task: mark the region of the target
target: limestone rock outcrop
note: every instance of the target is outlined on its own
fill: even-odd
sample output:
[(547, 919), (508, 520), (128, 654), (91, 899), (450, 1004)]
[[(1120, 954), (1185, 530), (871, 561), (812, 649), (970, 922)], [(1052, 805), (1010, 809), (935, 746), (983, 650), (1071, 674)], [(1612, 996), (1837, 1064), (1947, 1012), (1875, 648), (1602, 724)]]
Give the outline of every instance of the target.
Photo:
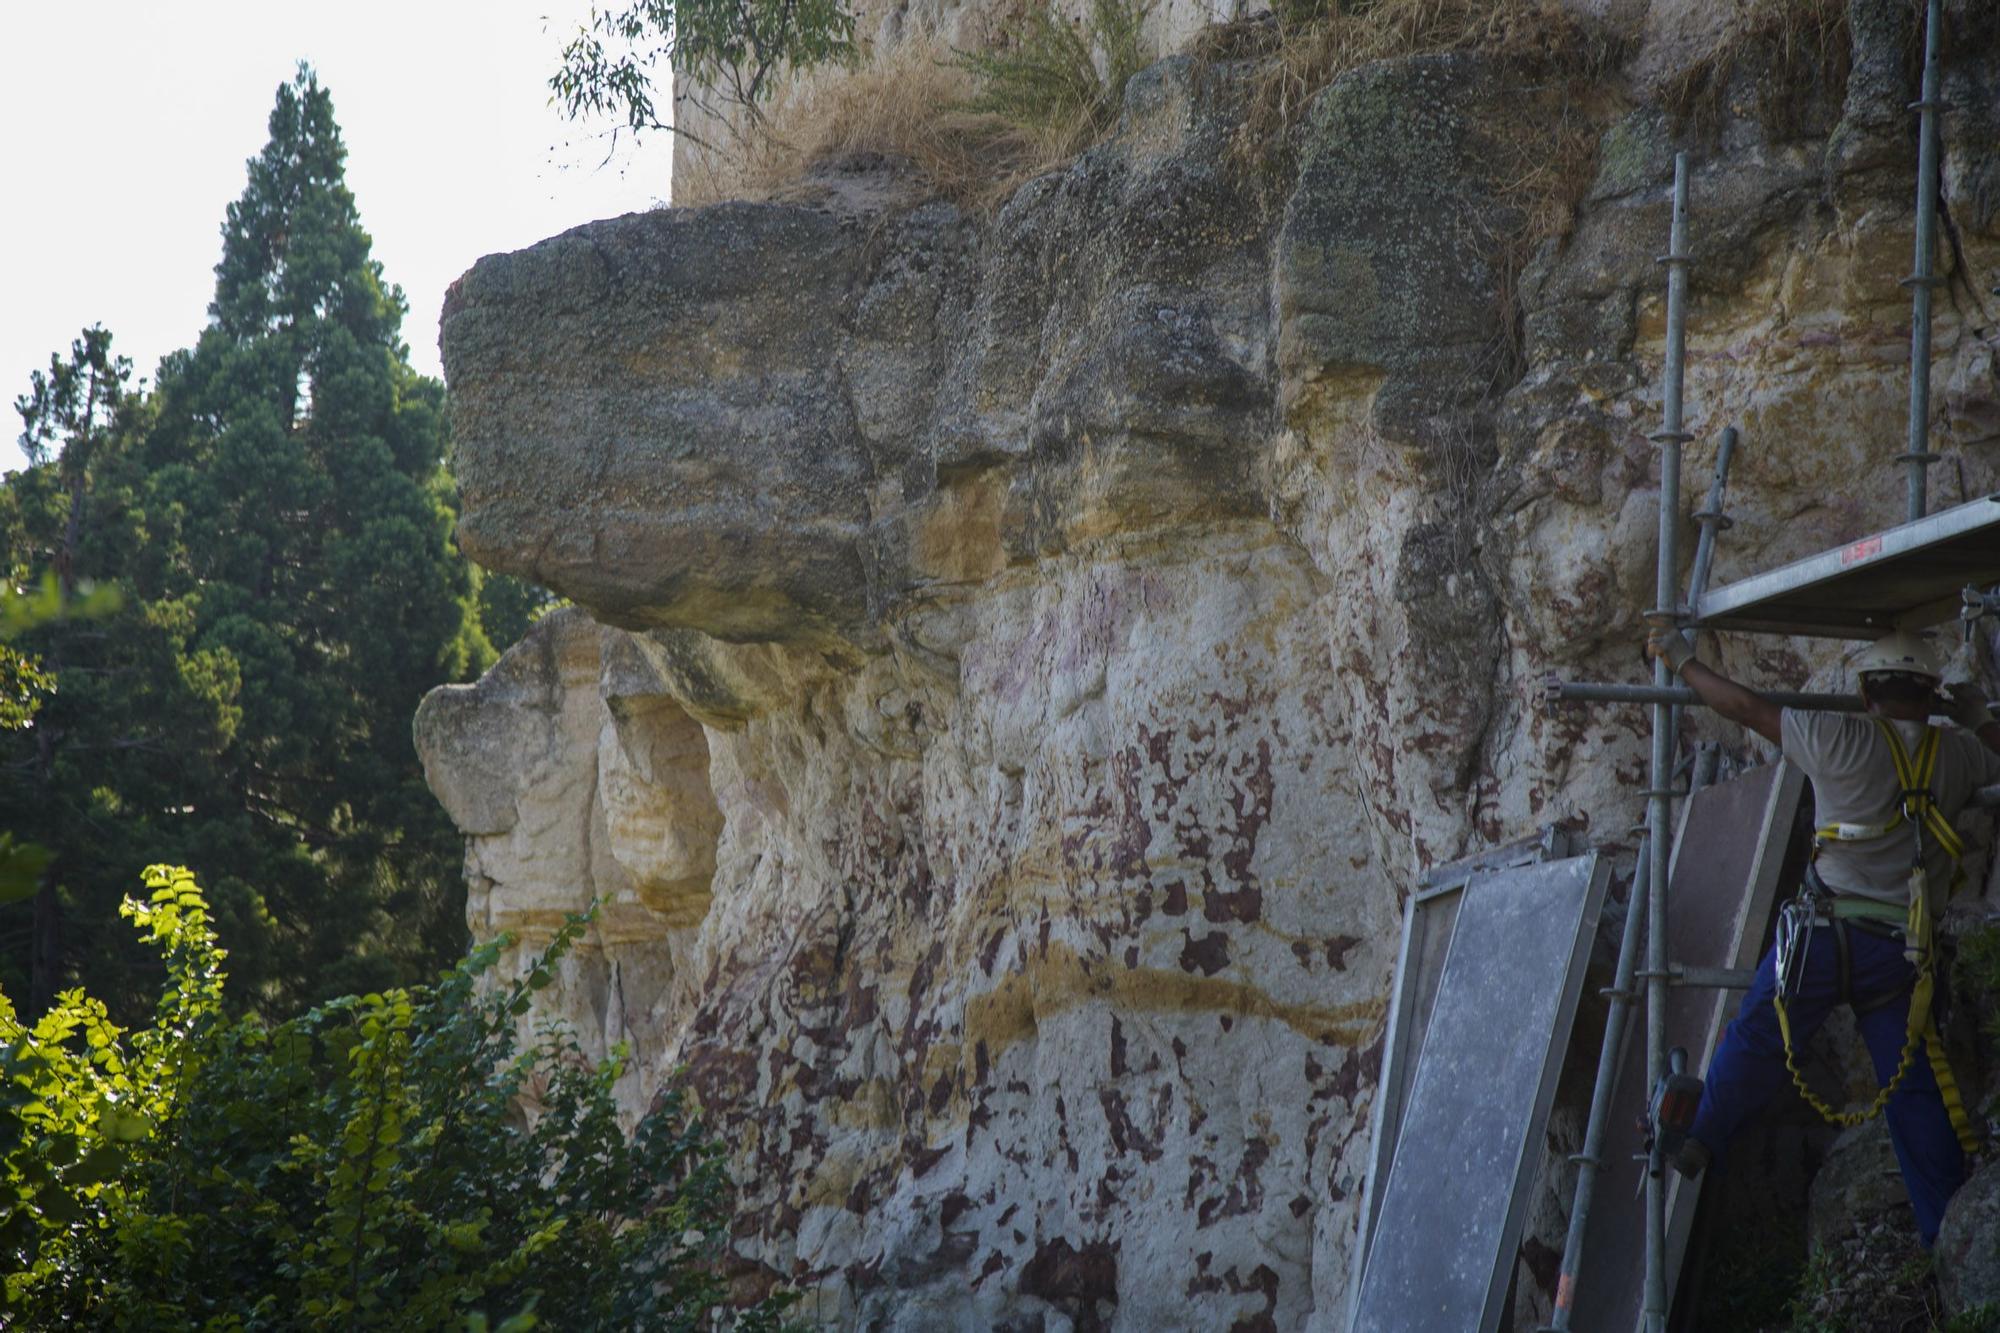
[[(475, 931), (515, 930), (525, 952), (592, 897), (604, 914), (544, 1005), (600, 1045), (630, 1042), (634, 1115), (670, 1076), (692, 1088), (734, 1152), (742, 1281), (804, 1288), (806, 1316), (845, 1328), (1343, 1328), (1384, 1008), (1402, 904), (1422, 868), (1558, 820), (1613, 853), (1628, 849), (1646, 755), (1638, 711), (1550, 713), (1536, 699), (1544, 673), (1634, 680), (1651, 574), (1667, 187), (1676, 146), (1694, 153), (1689, 479), (1705, 476), (1722, 426), (1742, 427), (1720, 582), (1895, 522), (1904, 406), (1911, 158), (1858, 78), (1837, 121), (1782, 137), (1740, 108), (1703, 140), (1645, 101), (1606, 114), (1592, 181), (1565, 238), (1513, 253), (1520, 204), (1488, 148), (1520, 101), (1518, 70), (1464, 53), (1364, 66), (1322, 93), (1280, 189), (1232, 153), (1242, 71), (1176, 58), (1134, 81), (1119, 134), (980, 219), (941, 203), (870, 217), (756, 203), (620, 217), (479, 263), (449, 294), (443, 328), (469, 554), (570, 597), (478, 684), (434, 693), (416, 723), (431, 782), (466, 835)], [(1950, 125), (1959, 300), (1941, 300), (1936, 342), (1938, 502), (2000, 488), (2000, 391), (1988, 287), (2000, 274), (1993, 207), (1996, 65), (1959, 63)], [(1838, 677), (1832, 645), (1731, 639), (1721, 659), (1753, 683), (1823, 688)], [(1547, 1312), (1553, 1269), (1523, 1262), (1521, 1317)]]

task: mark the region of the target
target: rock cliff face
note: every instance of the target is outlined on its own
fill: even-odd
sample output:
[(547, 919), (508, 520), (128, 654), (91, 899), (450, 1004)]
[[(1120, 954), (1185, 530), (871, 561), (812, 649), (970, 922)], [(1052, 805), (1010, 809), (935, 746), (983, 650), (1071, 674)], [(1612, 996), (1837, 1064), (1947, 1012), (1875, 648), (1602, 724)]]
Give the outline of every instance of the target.
[[(1689, 490), (1727, 423), (1743, 428), (1718, 582), (1898, 521), (1908, 312), (1912, 159), (1895, 38), (1861, 23), (1846, 105), (1790, 138), (1765, 129), (1746, 93), (1713, 137), (1682, 137), (1649, 100), (1606, 112), (1592, 180), (1569, 235), (1513, 265), (1505, 241), (1519, 218), (1493, 137), (1518, 130), (1519, 72), (1470, 54), (1386, 62), (1343, 76), (1314, 104), (1295, 166), (1275, 185), (1231, 156), (1241, 71), (1170, 59), (1134, 82), (1120, 134), (981, 220), (938, 203), (887, 216), (744, 204), (616, 218), (477, 265), (450, 293), (443, 323), (469, 554), (571, 597), (478, 684), (434, 693), (416, 723), (432, 785), (466, 834), (474, 931), (516, 930), (526, 951), (593, 896), (605, 913), (545, 1005), (599, 1043), (630, 1042), (634, 1114), (677, 1068), (721, 1127), (744, 1191), (733, 1242), (746, 1282), (802, 1286), (808, 1316), (862, 1328), (1340, 1328), (1400, 906), (1420, 868), (1555, 821), (1619, 850), (1638, 811), (1646, 742), (1638, 710), (1548, 714), (1534, 699), (1543, 673), (1637, 679), (1639, 612), (1651, 601), (1664, 242), (1672, 150), (1694, 151)], [(2000, 277), (2000, 59), (1954, 61), (1946, 175), (1957, 281), (1937, 320), (1938, 502), (2000, 488), (1993, 282)], [(1732, 639), (1722, 661), (1755, 683), (1826, 686), (1840, 669), (1831, 646)], [(1524, 1263), (1521, 1310), (1545, 1308), (1552, 1267)]]

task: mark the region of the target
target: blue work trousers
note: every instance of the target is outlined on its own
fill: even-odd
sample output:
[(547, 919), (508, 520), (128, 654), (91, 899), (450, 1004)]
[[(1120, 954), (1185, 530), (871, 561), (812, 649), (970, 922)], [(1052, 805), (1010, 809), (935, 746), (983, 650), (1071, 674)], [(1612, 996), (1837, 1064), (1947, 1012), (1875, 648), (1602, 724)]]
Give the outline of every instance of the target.
[[(1802, 1051), (1836, 1004), (1893, 995), (1857, 1018), (1881, 1086), (1895, 1076), (1906, 1041), (1910, 990), (1916, 970), (1904, 957), (1903, 942), (1849, 927), (1849, 991), (1840, 993), (1837, 950), (1831, 925), (1814, 927), (1798, 992), (1787, 1005), (1795, 1052)], [(1731, 1135), (1790, 1081), (1775, 1006), (1775, 950), (1766, 952), (1735, 1019), (1727, 1026), (1709, 1069), (1692, 1136), (1708, 1148), (1719, 1166)], [(1885, 1108), (1888, 1127), (1924, 1247), (1932, 1247), (1947, 1203), (1966, 1176), (1965, 1158), (1925, 1048), (1921, 1044), (1910, 1068)]]

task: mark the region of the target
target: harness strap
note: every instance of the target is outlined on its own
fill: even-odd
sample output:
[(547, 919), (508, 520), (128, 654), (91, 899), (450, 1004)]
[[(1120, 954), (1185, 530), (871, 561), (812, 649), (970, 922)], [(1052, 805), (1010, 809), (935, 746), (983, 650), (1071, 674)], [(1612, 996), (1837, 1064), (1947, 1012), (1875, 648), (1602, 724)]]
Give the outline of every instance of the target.
[[(1907, 955), (1917, 970), (1909, 992), (1906, 1036), (1898, 1066), (1870, 1106), (1858, 1113), (1837, 1112), (1810, 1089), (1797, 1065), (1783, 977), (1772, 999), (1781, 1034), (1786, 1068), (1803, 1099), (1831, 1123), (1852, 1127), (1879, 1115), (1914, 1066), (1918, 1052), (1925, 1049), (1956, 1135), (1967, 1152), (1977, 1147), (1977, 1133), (1966, 1113), (1944, 1057), (1933, 1006), (1936, 990), (1932, 924), (1922, 842), (1927, 832), (1954, 862), (1953, 890), (1964, 880), (1957, 863), (1963, 851), (1962, 840), (1938, 807), (1932, 790), (1942, 738), (1936, 726), (1927, 726), (1913, 756), (1888, 720), (1877, 716), (1876, 723), (1888, 745), (1901, 791), (1893, 818), (1881, 825), (1836, 822), (1816, 830), (1814, 857), (1825, 842), (1866, 840), (1886, 836), (1905, 821), (1911, 823), (1914, 841), (1907, 920), (1903, 931)], [(1851, 994), (1850, 949), (1845, 922), (1828, 914), (1838, 959), (1838, 996), (1860, 1016), (1895, 1002), (1901, 991), (1857, 999)], [(1809, 871), (1809, 887), (1818, 877)]]
[[(1829, 1123), (1847, 1127), (1863, 1124), (1882, 1112), (1915, 1064), (1918, 1051), (1927, 1046), (1926, 1035), (1933, 1035), (1929, 1045), (1934, 1071), (1942, 1061), (1941, 1045), (1936, 1044), (1931, 1012), (1934, 982), (1929, 950), (1925, 950), (1910, 992), (1906, 1036), (1897, 1068), (1869, 1106), (1859, 1112), (1838, 1111), (1824, 1101), (1808, 1084), (1797, 1064), (1786, 999), (1781, 986), (1772, 1001), (1780, 1029), (1786, 1068), (1799, 1095)], [(1947, 1099), (1947, 1111), (1963, 1144), (1974, 1134), (1961, 1104), (1955, 1107)], [(1847, 974), (1848, 952), (1844, 930), (1834, 929), (1841, 968), (1841, 995), (1845, 999), (1849, 983)], [(1893, 1001), (1894, 995), (1868, 1004), (1871, 1010)]]
[[(1917, 836), (1913, 861), (1921, 861), (1923, 836), (1928, 835), (1955, 863), (1963, 854), (1963, 841), (1938, 806), (1932, 787), (1943, 738), (1938, 728), (1927, 725), (1914, 754), (1908, 750), (1894, 726), (1886, 719), (1879, 717), (1873, 719), (1887, 744), (1899, 786), (1898, 801), (1887, 822), (1836, 821), (1815, 828), (1814, 856), (1826, 842), (1870, 841), (1887, 836), (1908, 822)], [(1950, 890), (1955, 893), (1964, 879), (1955, 873)]]
[(1887, 742), (1901, 788), (1899, 811), (1902, 820), (1908, 820), (1929, 834), (1954, 861), (1963, 853), (1962, 840), (1938, 807), (1932, 788), (1941, 744), (1941, 733), (1937, 727), (1927, 725), (1914, 755), (1906, 749), (1896, 728), (1886, 718), (1876, 717), (1874, 721)]

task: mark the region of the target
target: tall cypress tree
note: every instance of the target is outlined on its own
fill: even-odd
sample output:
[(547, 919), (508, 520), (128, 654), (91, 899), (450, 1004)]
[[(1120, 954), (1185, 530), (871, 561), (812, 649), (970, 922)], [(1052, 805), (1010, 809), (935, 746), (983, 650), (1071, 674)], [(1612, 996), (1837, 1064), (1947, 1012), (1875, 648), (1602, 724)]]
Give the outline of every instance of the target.
[[(387, 285), (344, 179), (345, 150), (328, 92), (306, 66), (278, 92), (264, 152), (250, 161), (246, 191), (228, 210), (209, 325), (194, 348), (165, 359), (141, 429), (92, 466), (120, 472), (117, 535), (83, 551), (80, 569), (129, 587), (128, 617), (168, 622), (179, 636), (155, 667), (180, 679), (195, 663), (193, 688), (220, 718), (201, 754), (180, 754), (178, 793), (128, 800), (80, 746), (98, 727), (91, 716), (70, 717), (72, 811), (111, 801), (122, 832), (85, 868), (73, 857), (59, 869), (67, 929), (61, 968), (76, 977), (100, 964), (85, 948), (115, 930), (115, 905), (147, 861), (184, 861), (211, 887), (239, 1001), (273, 1009), (412, 977), (457, 953), (463, 934), (458, 839), (423, 783), (408, 724), (425, 690), (480, 668), (492, 655), (478, 624), (476, 575), (450, 545), (450, 485), (443, 471), (442, 385), (413, 371), (399, 333), (406, 306), (400, 289)], [(12, 783), (0, 796), (0, 827), (21, 828), (62, 855), (92, 829), (79, 819), (45, 829)], [(93, 979), (93, 992), (128, 993), (118, 978)]]

